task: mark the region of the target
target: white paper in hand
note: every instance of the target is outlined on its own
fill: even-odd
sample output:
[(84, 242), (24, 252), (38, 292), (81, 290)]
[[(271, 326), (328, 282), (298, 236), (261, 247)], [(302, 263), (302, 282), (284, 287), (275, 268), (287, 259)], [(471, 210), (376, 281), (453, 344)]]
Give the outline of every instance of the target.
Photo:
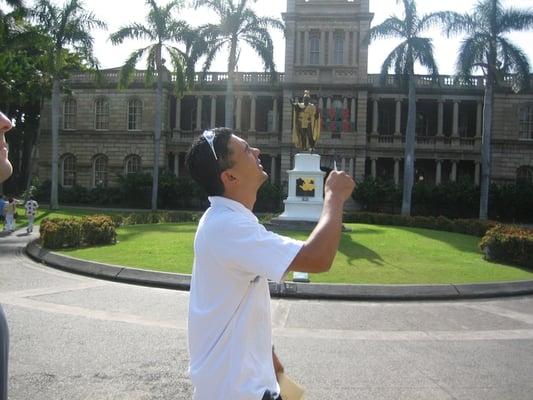
[(304, 389), (298, 384), (286, 375), (283, 373), (278, 374), (278, 382), (280, 386), (281, 393), (281, 397), (285, 400), (304, 400)]

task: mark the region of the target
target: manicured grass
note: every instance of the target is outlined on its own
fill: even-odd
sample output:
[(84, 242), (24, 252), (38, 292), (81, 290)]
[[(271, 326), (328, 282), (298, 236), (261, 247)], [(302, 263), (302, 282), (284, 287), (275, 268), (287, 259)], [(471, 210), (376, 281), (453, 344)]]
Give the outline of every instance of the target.
[[(517, 267), (488, 262), (483, 259), (478, 247), (479, 238), (458, 234), (424, 229), (356, 224), (347, 224), (354, 231), (343, 234), (340, 249), (330, 273), (311, 275), (311, 282), (372, 284), (445, 283), (462, 283), (521, 280), (533, 279), (533, 271), (528, 271)], [(193, 259), (192, 249), (196, 224), (169, 224), (129, 226), (118, 229), (118, 245), (63, 251), (62, 253), (73, 257), (146, 269), (184, 273), (190, 273)], [(299, 232), (283, 232), (290, 236), (304, 240), (307, 236)]]

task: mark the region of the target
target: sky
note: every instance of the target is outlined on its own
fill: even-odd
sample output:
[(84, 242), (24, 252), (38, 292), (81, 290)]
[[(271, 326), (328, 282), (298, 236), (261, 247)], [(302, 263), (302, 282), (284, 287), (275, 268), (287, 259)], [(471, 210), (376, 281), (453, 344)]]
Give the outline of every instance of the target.
[[(144, 0), (85, 0), (86, 8), (94, 12), (96, 16), (108, 23), (108, 31), (94, 31), (95, 45), (95, 54), (100, 62), (102, 68), (120, 67), (132, 51), (148, 44), (140, 41), (129, 40), (118, 46), (113, 46), (108, 39), (110, 33), (117, 31), (120, 27), (135, 22), (144, 23), (147, 8)], [(461, 39), (457, 37), (448, 39), (439, 31), (429, 31), (423, 36), (432, 37), (440, 74), (453, 74), (457, 51)], [(448, 0), (439, 2), (432, 0), (418, 0), (417, 4), (419, 15), (437, 11), (450, 10), (461, 12), (470, 12), (477, 0)], [(400, 42), (397, 40), (382, 40), (372, 43), (369, 49), (369, 73), (379, 73), (381, 64), (390, 52)], [(372, 25), (377, 25), (393, 14), (403, 18), (402, 13), (403, 7), (396, 3), (396, 0), (370, 0), (370, 11), (375, 14)], [(254, 7), (258, 15), (282, 18), (280, 14), (286, 11), (286, 0), (258, 0)], [(215, 15), (204, 8), (200, 10), (183, 9), (178, 16), (194, 26), (216, 21)], [(251, 49), (244, 48), (241, 54), (238, 70), (244, 72), (262, 71), (263, 67), (260, 60)], [(284, 58), (285, 42), (281, 32), (272, 32), (275, 45), (275, 60), (277, 71), (284, 71)], [(509, 35), (510, 39), (528, 53), (531, 62), (533, 65), (533, 47), (531, 43), (533, 31)], [(528, 8), (533, 9), (533, 0), (502, 0), (503, 7)], [(214, 61), (211, 71), (227, 71), (227, 55), (223, 54)], [(163, 4), (168, 0), (159, 0)], [(61, 4), (62, 0), (54, 0)], [(138, 68), (145, 67), (141, 63)]]

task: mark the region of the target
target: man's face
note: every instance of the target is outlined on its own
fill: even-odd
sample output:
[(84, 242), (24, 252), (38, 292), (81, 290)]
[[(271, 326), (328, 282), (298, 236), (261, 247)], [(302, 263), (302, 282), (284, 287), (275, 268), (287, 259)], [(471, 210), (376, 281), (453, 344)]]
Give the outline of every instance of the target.
[(236, 178), (239, 180), (239, 184), (252, 190), (257, 191), (262, 184), (268, 179), (268, 174), (264, 171), (259, 157), (260, 153), (259, 149), (250, 147), (246, 141), (233, 134), (228, 144), (231, 153), (230, 158), (233, 165), (228, 171)]
[(5, 134), (12, 126), (9, 120), (4, 114), (0, 112), (0, 183), (5, 181), (10, 176), (12, 172), (12, 168), (11, 164), (8, 159), (8, 153), (7, 144), (5, 138)]

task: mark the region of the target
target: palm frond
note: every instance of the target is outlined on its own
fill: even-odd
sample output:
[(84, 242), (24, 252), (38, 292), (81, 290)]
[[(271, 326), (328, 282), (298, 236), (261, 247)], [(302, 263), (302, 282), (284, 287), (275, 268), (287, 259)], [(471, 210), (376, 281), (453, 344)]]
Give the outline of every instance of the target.
[(513, 31), (519, 31), (528, 30), (533, 28), (533, 10), (529, 9), (527, 10), (523, 10), (509, 9), (504, 11), (499, 22), (499, 33), (509, 33)]
[(396, 76), (400, 75), (404, 73), (406, 64), (406, 52), (408, 44), (406, 40), (397, 46), (386, 58), (382, 64), (380, 76), (380, 84), (384, 85), (390, 69), (394, 69)]
[(530, 84), (530, 64), (527, 56), (525, 52), (509, 41), (503, 38), (499, 38), (498, 44), (504, 57), (504, 61), (501, 69), (506, 73), (515, 73), (520, 89), (528, 88)]
[(486, 56), (487, 44), (485, 35), (480, 34), (473, 37), (469, 37), (463, 40), (459, 49), (456, 65), (456, 76), (459, 81), (464, 81), (470, 77), (474, 69), (482, 66), (482, 65), (487, 63)]
[(137, 23), (132, 24), (121, 28), (116, 32), (111, 34), (109, 38), (113, 45), (117, 45), (123, 43), (127, 39), (142, 39), (154, 41), (156, 38), (152, 31), (148, 28), (142, 25)]
[(371, 28), (368, 33), (364, 40), (365, 44), (369, 44), (373, 41), (381, 39), (394, 38), (405, 38), (404, 31), (403, 21), (402, 21), (396, 17), (390, 17), (381, 24)]

